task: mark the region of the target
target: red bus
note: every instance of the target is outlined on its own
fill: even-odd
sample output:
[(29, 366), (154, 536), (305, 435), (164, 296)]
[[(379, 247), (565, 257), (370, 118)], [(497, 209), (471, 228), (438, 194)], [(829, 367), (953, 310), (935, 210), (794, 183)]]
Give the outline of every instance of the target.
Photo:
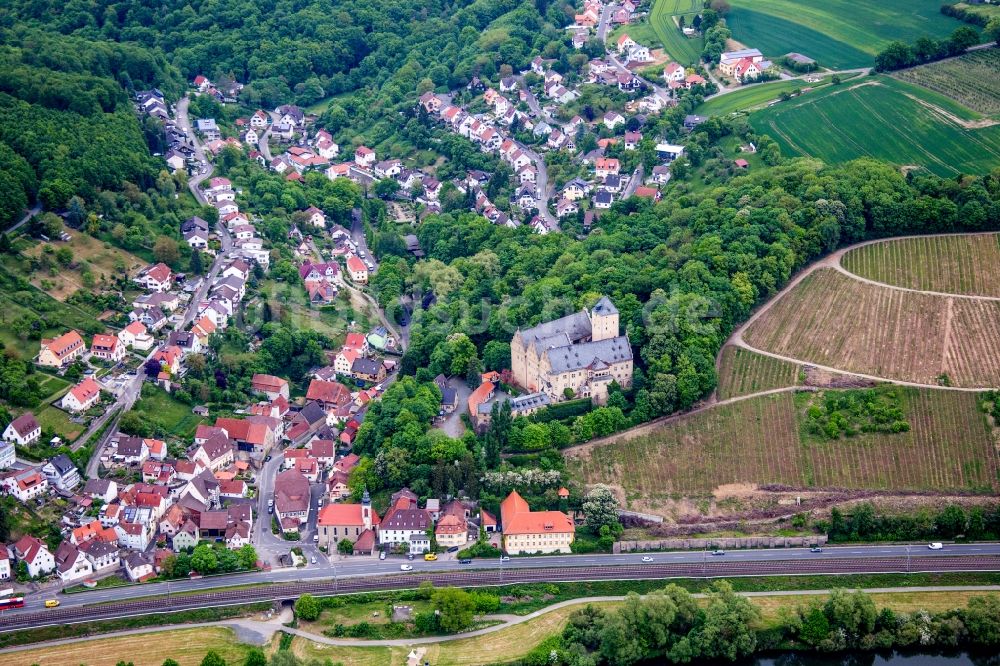
[(14, 597), (9, 597), (0, 599), (0, 611), (24, 607), (24, 596), (16, 596)]

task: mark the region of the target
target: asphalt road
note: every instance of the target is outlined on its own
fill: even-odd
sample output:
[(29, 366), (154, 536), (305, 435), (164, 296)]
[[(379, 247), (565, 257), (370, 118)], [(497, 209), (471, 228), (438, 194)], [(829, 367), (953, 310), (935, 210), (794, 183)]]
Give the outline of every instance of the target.
[[(304, 584), (315, 584), (317, 591), (364, 589), (399, 589), (417, 585), (421, 575), (440, 575), (442, 581), (458, 575), (457, 585), (470, 576), (483, 584), (521, 581), (626, 579), (683, 577), (880, 572), (957, 571), (961, 570), (1000, 571), (1000, 542), (957, 545), (948, 544), (941, 550), (929, 550), (925, 544), (827, 547), (819, 554), (805, 548), (737, 550), (718, 557), (706, 551), (619, 554), (569, 555), (538, 557), (515, 557), (504, 563), (498, 560), (478, 560), (467, 566), (452, 558), (429, 562), (394, 556), (383, 561), (373, 557), (359, 557), (303, 569), (278, 569), (270, 571), (95, 590), (77, 594), (60, 596), (61, 608), (47, 613), (60, 618), (91, 604), (119, 604), (157, 595), (184, 593), (184, 601), (201, 600), (206, 607), (225, 596), (218, 588), (268, 583), (300, 585), (270, 585), (254, 595), (239, 597), (243, 603), (264, 597), (275, 598), (300, 594)], [(0, 614), (0, 631), (6, 630), (14, 618), (43, 610), (44, 595), (27, 598), (25, 609)], [(411, 564), (414, 571), (400, 574), (400, 564)], [(642, 562), (643, 556), (652, 558), (652, 562)]]

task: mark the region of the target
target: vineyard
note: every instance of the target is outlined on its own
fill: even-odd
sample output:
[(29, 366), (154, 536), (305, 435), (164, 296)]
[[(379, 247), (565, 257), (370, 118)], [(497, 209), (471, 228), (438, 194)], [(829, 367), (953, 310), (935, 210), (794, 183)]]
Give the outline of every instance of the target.
[(654, 512), (664, 501), (682, 496), (702, 496), (725, 484), (784, 484), (796, 487), (913, 490), (956, 490), (997, 491), (1000, 462), (985, 415), (979, 410), (975, 393), (894, 387), (911, 430), (892, 434), (873, 432), (830, 441), (819, 441), (805, 434), (806, 410), (816, 395), (786, 393), (757, 397), (705, 410), (670, 422), (651, 434), (568, 452), (567, 467), (574, 476), (586, 484), (607, 483), (620, 489), (630, 507)]
[(994, 234), (932, 236), (885, 241), (862, 246), (845, 254), (841, 262), (848, 271), (865, 278), (904, 288), (958, 294), (1000, 297), (1000, 235)]
[(833, 269), (821, 269), (809, 275), (794, 289), (775, 302), (763, 316), (751, 325), (744, 337), (748, 344), (759, 349), (839, 369), (881, 377), (933, 384), (940, 372), (944, 349), (946, 302), (944, 298), (885, 288), (855, 280)]
[(959, 386), (967, 385), (996, 387), (1000, 385), (1000, 302), (957, 298), (952, 300), (952, 316), (944, 369), (952, 384)]
[(722, 351), (719, 373), (717, 394), (720, 400), (751, 394), (771, 389), (793, 386), (798, 383), (798, 365), (756, 353), (739, 347), (727, 346)]
[[(970, 127), (968, 116), (971, 112), (939, 94), (887, 77), (870, 77), (859, 83), (833, 86), (751, 113), (750, 121), (755, 130), (773, 136), (786, 156), (811, 156), (830, 162), (841, 162), (868, 156), (902, 165), (921, 166), (942, 177), (950, 177), (963, 173), (988, 173), (1000, 160), (1000, 126)], [(941, 103), (931, 102), (932, 97)]]
[(949, 59), (897, 72), (894, 76), (909, 83), (924, 87), (941, 94), (980, 113), (991, 116), (1000, 114), (1000, 78), (996, 75), (1000, 66), (1000, 50), (988, 49), (968, 53), (958, 58)]

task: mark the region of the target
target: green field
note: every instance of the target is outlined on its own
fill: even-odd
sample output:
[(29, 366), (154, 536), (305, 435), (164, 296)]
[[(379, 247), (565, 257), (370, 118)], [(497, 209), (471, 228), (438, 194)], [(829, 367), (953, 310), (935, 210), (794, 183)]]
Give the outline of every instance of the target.
[(940, 13), (938, 0), (884, 0), (880, 2), (854, 2), (846, 0), (731, 0), (732, 9), (726, 19), (735, 39), (772, 57), (795, 51), (816, 59), (821, 66), (837, 69), (863, 67), (873, 64), (875, 54), (891, 41), (900, 40), (911, 42), (922, 36), (945, 37), (963, 23)]
[[(737, 111), (748, 110), (763, 106), (776, 99), (784, 92), (790, 93), (796, 89), (803, 90), (810, 89), (815, 90), (829, 84), (831, 76), (826, 76), (816, 83), (808, 83), (801, 79), (791, 80), (782, 80), (744, 86), (731, 93), (724, 94), (711, 99), (696, 108), (694, 112), (700, 115), (727, 115)], [(841, 78), (845, 81), (848, 74)]]
[(962, 126), (944, 114), (956, 115), (950, 109), (932, 108), (918, 100), (926, 100), (925, 91), (887, 77), (877, 77), (852, 85), (842, 85), (776, 105), (752, 114), (749, 121), (757, 131), (772, 136), (781, 146), (783, 154), (813, 156), (833, 163), (869, 156), (902, 165), (921, 166), (938, 175), (948, 177), (963, 173), (988, 173), (1000, 160), (1000, 126), (972, 129)]
[(597, 445), (566, 450), (566, 468), (583, 484), (607, 483), (620, 490), (630, 508), (657, 513), (672, 499), (706, 495), (721, 486), (733, 484), (782, 484), (794, 487), (914, 490), (995, 490), (999, 487), (1000, 458), (984, 413), (979, 410), (977, 394), (893, 386), (880, 389), (898, 394), (910, 431), (893, 434), (863, 433), (847, 438), (820, 440), (805, 431), (807, 409), (821, 397), (814, 393), (783, 393), (751, 398), (683, 416), (630, 437), (624, 434)]
[[(683, 15), (688, 23), (701, 8), (701, 3), (694, 0), (655, 0), (649, 15), (648, 23), (619, 27), (608, 40), (609, 45), (614, 43), (612, 37), (616, 38), (622, 32), (627, 32), (640, 42), (655, 47), (658, 41), (670, 57), (685, 66), (694, 64), (698, 61), (703, 45), (703, 40), (699, 37), (689, 38), (684, 36), (678, 28), (673, 17)], [(647, 41), (640, 39), (639, 34), (650, 35), (655, 35), (655, 40), (651, 38)]]

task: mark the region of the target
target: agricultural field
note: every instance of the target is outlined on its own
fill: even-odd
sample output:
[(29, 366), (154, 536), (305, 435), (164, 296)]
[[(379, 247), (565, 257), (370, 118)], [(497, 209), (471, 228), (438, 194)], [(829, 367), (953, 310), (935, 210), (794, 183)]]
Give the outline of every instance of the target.
[(869, 433), (833, 440), (821, 440), (805, 433), (806, 410), (817, 394), (804, 392), (799, 394), (785, 393), (757, 397), (707, 409), (673, 419), (646, 434), (567, 451), (567, 470), (584, 484), (609, 483), (618, 490), (629, 508), (656, 513), (671, 499), (702, 496), (729, 484), (783, 484), (795, 487), (915, 490), (997, 490), (1000, 461), (985, 414), (981, 412), (974, 393), (902, 387), (885, 387), (898, 395), (911, 430), (892, 434)]
[(929, 102), (922, 93), (929, 92), (887, 77), (876, 77), (859, 83), (828, 87), (822, 91), (778, 104), (751, 114), (750, 121), (756, 131), (770, 135), (777, 141), (786, 156), (802, 155), (815, 157), (833, 163), (869, 156), (903, 165), (923, 167), (942, 177), (952, 177), (964, 173), (988, 173), (1000, 160), (1000, 125), (981, 127), (951, 110)]
[(142, 666), (158, 666), (168, 659), (173, 659), (183, 666), (198, 666), (209, 649), (214, 651), (230, 664), (241, 664), (249, 650), (247, 645), (237, 642), (234, 631), (223, 627), (206, 627), (195, 629), (178, 629), (155, 634), (141, 634), (126, 636), (114, 636), (45, 647), (32, 648), (4, 654), (3, 659), (5, 666), (29, 666), (35, 664), (86, 664), (90, 666), (115, 666), (126, 661)]
[[(796, 90), (801, 90), (805, 94), (820, 89), (829, 84), (832, 76), (826, 76), (816, 83), (808, 83), (801, 79), (772, 81), (764, 83), (744, 86), (734, 92), (712, 98), (696, 108), (694, 112), (700, 115), (727, 115), (734, 112), (748, 110), (763, 106), (776, 99), (783, 93), (791, 93)], [(851, 75), (844, 75), (841, 79), (846, 80)]]
[(999, 303), (931, 295), (879, 286), (859, 281), (833, 269), (820, 269), (807, 276), (792, 290), (778, 300), (746, 331), (744, 338), (749, 345), (762, 350), (842, 370), (891, 379), (933, 385), (939, 383), (942, 372), (947, 374), (950, 385), (962, 387), (1000, 386), (1000, 375), (990, 354), (1000, 347), (1000, 307)]
[(945, 37), (964, 23), (939, 13), (940, 2), (933, 0), (890, 0), (860, 3), (847, 0), (731, 0), (732, 9), (726, 17), (734, 39), (750, 47), (759, 48), (766, 56), (776, 57), (792, 51), (799, 52), (815, 59), (822, 66), (834, 69), (858, 68), (873, 65), (875, 54), (893, 40), (912, 42), (922, 36)]
[(893, 76), (909, 83), (926, 88), (949, 98), (962, 105), (979, 113), (991, 116), (1000, 116), (1000, 78), (996, 75), (1000, 64), (1000, 50), (994, 49), (969, 52), (962, 56), (895, 72)]
[(722, 350), (718, 380), (717, 395), (720, 400), (759, 392), (771, 389), (794, 386), (799, 383), (799, 365), (756, 353), (740, 347), (728, 346)]
[(72, 238), (67, 242), (46, 243), (38, 242), (23, 251), (24, 255), (36, 260), (41, 258), (46, 248), (56, 250), (67, 247), (72, 253), (72, 262), (67, 266), (55, 266), (55, 260), (50, 260), (54, 267), (48, 271), (37, 271), (31, 275), (30, 282), (58, 300), (63, 301), (80, 289), (91, 291), (109, 283), (115, 278), (125, 273), (132, 275), (147, 263), (142, 259), (124, 250), (67, 227), (66, 231)]
[(955, 7), (959, 9), (963, 9), (971, 13), (986, 16), (987, 18), (991, 18), (1000, 16), (1000, 6), (993, 4), (968, 4), (963, 2), (955, 3)]
[(955, 294), (1000, 297), (1000, 234), (967, 234), (947, 236), (930, 236), (891, 240), (868, 244), (846, 253), (841, 260), (842, 265), (850, 272), (868, 279), (904, 288)]
[(668, 55), (682, 65), (692, 65), (698, 62), (703, 46), (703, 41), (701, 37), (687, 37), (680, 31), (675, 16), (685, 16), (686, 23), (690, 23), (696, 13), (701, 11), (701, 3), (694, 0), (654, 0), (648, 21)]

